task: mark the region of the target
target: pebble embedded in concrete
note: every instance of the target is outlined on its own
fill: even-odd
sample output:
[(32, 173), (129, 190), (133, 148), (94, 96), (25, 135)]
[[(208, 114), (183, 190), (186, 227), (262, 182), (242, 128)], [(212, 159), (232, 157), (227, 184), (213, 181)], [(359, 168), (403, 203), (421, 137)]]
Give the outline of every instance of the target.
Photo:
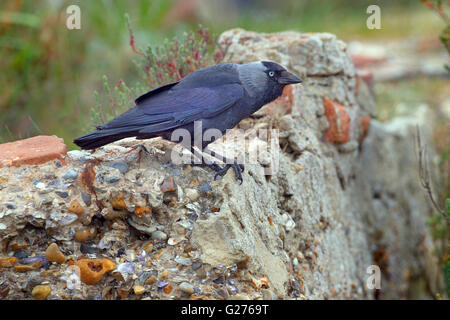
[(48, 260), (52, 262), (56, 262), (60, 264), (64, 263), (66, 261), (66, 257), (64, 255), (61, 251), (56, 243), (51, 243), (53, 244), (50, 244), (45, 253)]
[(32, 294), (35, 300), (46, 300), (49, 295), (51, 292), (51, 286), (49, 285), (38, 285), (32, 289)]
[(190, 295), (192, 295), (194, 292), (194, 288), (190, 283), (186, 282), (182, 282), (178, 287), (179, 290)]
[(114, 183), (120, 181), (120, 177), (118, 176), (109, 176), (105, 178), (105, 181), (109, 183)]
[(123, 174), (127, 173), (129, 170), (129, 166), (124, 162), (116, 162), (109, 164), (106, 166), (117, 169)]
[(158, 230), (153, 232), (152, 231), (151, 238), (154, 240), (166, 240), (167, 238), (167, 234), (161, 231)]
[(70, 169), (66, 171), (62, 176), (63, 179), (66, 180), (73, 180), (77, 178), (78, 174), (78, 172), (77, 171), (73, 169)]

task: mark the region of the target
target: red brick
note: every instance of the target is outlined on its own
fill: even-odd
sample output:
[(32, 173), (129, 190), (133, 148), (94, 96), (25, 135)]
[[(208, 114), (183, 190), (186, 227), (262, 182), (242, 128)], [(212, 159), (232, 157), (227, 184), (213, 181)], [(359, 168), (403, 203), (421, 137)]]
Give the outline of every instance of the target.
[(282, 116), (283, 115), (292, 113), (292, 109), (294, 98), (292, 88), (292, 86), (285, 86), (282, 95), (275, 100), (271, 103), (270, 103), (265, 111), (266, 114), (270, 114)]
[(37, 136), (30, 138), (9, 143), (0, 144), (0, 167), (7, 166), (14, 166), (18, 167), (25, 164), (35, 165), (44, 163), (56, 159), (62, 160), (62, 156), (66, 154), (67, 150), (66, 146), (64, 143), (63, 139), (53, 136)]
[(336, 143), (340, 144), (348, 142), (350, 138), (350, 118), (346, 111), (346, 107), (335, 102), (327, 98), (323, 98), (323, 105), (325, 109), (325, 116), (328, 120), (329, 124), (329, 128), (323, 133), (323, 139), (325, 142)]

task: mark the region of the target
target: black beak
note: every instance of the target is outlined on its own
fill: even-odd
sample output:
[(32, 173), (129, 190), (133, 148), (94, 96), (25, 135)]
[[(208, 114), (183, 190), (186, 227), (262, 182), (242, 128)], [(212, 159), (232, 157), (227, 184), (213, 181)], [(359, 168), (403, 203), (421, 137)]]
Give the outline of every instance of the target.
[(292, 84), (301, 83), (302, 81), (300, 78), (293, 74), (287, 71), (282, 71), (279, 78), (278, 79), (278, 83), (283, 84)]

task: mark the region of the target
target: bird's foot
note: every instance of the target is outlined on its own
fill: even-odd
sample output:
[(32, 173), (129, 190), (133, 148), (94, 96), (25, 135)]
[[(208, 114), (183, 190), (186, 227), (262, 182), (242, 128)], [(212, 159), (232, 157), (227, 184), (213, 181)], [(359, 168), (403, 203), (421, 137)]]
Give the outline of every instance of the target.
[(233, 168), (235, 173), (236, 179), (240, 183), (238, 184), (242, 184), (243, 181), (242, 174), (245, 168), (243, 164), (234, 163), (232, 164), (227, 164), (222, 168), (216, 164), (212, 164), (208, 166), (216, 172), (214, 178), (215, 181), (218, 177), (223, 177), (227, 172), (230, 168)]
[[(214, 176), (214, 181), (219, 177), (223, 177), (231, 167), (233, 167), (237, 182), (238, 180), (241, 185), (243, 181), (242, 174), (245, 168), (243, 164), (238, 164), (236, 158), (233, 160), (224, 157), (211, 150), (207, 150), (205, 147), (204, 151), (209, 151), (209, 155), (225, 163), (224, 167), (219, 166), (217, 163), (211, 163), (205, 162), (204, 157), (201, 165), (205, 165), (212, 169), (212, 170), (216, 172)], [(191, 149), (192, 154), (196, 155), (195, 149)]]

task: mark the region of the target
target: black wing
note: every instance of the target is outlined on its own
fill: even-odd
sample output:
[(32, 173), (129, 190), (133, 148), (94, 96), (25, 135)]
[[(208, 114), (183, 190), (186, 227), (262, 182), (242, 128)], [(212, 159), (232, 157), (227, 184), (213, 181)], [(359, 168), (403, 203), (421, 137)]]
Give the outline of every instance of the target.
[(178, 127), (196, 120), (208, 118), (212, 117), (228, 109), (241, 99), (244, 95), (244, 91), (241, 85), (237, 83), (232, 83), (208, 88), (204, 87), (185, 89), (176, 89), (164, 91), (160, 91), (156, 94), (148, 95), (150, 92), (142, 96), (136, 100), (137, 106), (114, 119), (100, 128), (103, 130), (115, 128), (132, 127), (139, 130), (139, 134), (149, 134), (159, 132)]

